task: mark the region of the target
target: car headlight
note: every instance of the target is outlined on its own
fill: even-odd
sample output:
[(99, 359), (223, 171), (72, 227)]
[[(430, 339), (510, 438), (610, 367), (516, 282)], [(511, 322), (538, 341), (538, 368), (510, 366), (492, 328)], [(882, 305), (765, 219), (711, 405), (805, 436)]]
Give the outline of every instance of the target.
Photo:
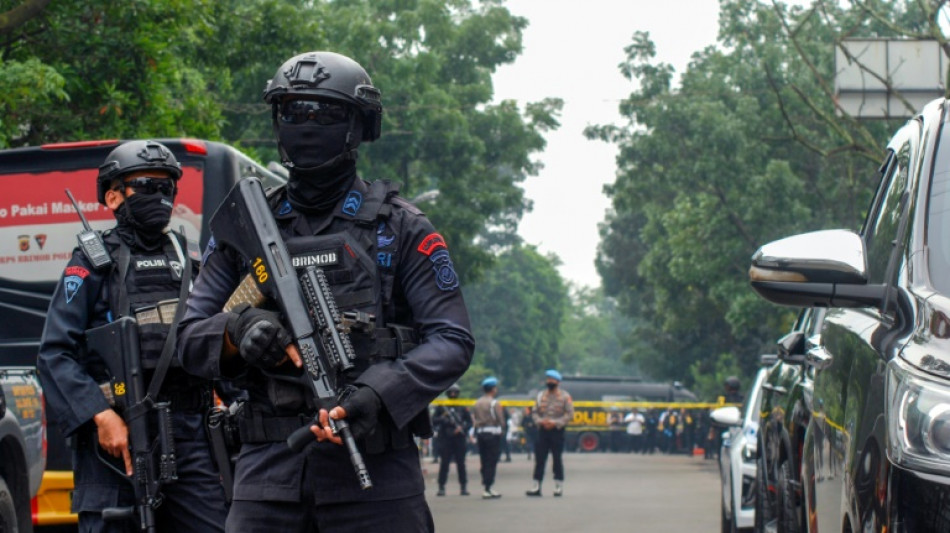
[(888, 363), (886, 415), (888, 423), (888, 448), (890, 457), (896, 464), (910, 469), (933, 472), (945, 475), (950, 467), (950, 383), (924, 374), (912, 368), (898, 356)]

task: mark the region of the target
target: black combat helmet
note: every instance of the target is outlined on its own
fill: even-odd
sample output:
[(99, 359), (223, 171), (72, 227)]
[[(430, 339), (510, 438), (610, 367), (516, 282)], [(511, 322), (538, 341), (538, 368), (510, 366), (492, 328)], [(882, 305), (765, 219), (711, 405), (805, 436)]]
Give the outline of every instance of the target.
[(730, 376), (725, 379), (725, 386), (728, 390), (733, 391), (738, 391), (740, 387), (740, 381), (738, 377), (734, 376)]
[(447, 396), (453, 397), (457, 397), (460, 393), (460, 387), (456, 384), (454, 384), (448, 388), (446, 392)]
[(274, 107), (276, 121), (276, 108), (282, 99), (288, 96), (295, 97), (315, 97), (339, 101), (353, 106), (359, 111), (362, 118), (362, 141), (371, 142), (380, 137), (382, 108), (380, 91), (375, 87), (366, 71), (355, 61), (345, 56), (333, 52), (315, 51), (297, 55), (285, 62), (268, 82), (263, 94), (263, 100)]
[(159, 142), (148, 140), (127, 141), (111, 151), (104, 162), (99, 168), (97, 183), (98, 199), (99, 203), (105, 205), (105, 194), (109, 189), (113, 181), (129, 173), (142, 170), (162, 170), (167, 172), (171, 178), (177, 181), (182, 175), (181, 165), (169, 149)]

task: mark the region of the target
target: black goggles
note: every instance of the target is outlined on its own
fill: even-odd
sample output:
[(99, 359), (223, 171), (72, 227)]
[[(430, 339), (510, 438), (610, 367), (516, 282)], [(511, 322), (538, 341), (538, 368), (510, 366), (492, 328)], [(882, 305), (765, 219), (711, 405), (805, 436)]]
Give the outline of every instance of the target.
[(174, 195), (177, 189), (175, 180), (170, 178), (146, 177), (138, 177), (124, 182), (124, 186), (131, 188), (137, 193), (152, 194), (158, 193), (170, 197)]
[(279, 110), (279, 118), (282, 123), (293, 124), (302, 124), (310, 120), (322, 125), (330, 125), (344, 123), (349, 119), (349, 113), (347, 107), (343, 104), (331, 102), (310, 100), (289, 100), (282, 103)]

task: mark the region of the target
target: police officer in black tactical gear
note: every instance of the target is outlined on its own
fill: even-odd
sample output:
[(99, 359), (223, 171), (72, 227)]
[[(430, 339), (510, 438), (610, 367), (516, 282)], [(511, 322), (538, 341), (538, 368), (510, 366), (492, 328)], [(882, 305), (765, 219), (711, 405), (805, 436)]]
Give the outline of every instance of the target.
[[(465, 462), (465, 458), (470, 431), (473, 425), (471, 413), (463, 406), (459, 405), (441, 406), (436, 407), (433, 414), (433, 422), (440, 439), (439, 450), (440, 466), (438, 476), (438, 489), (437, 496), (444, 496), (450, 465), (455, 462), (460, 486), (460, 494), (466, 496), (470, 494), (467, 489), (467, 474)], [(451, 400), (458, 399), (461, 390), (458, 385), (453, 384), (446, 392), (446, 396)]]
[(113, 149), (100, 168), (97, 179), (98, 201), (112, 210), (118, 224), (104, 235), (105, 249), (113, 260), (98, 269), (82, 249), (76, 248), (52, 296), (39, 351), (37, 366), (46, 401), (47, 416), (64, 430), (73, 447), (74, 489), (71, 510), (79, 515), (79, 531), (138, 531), (133, 519), (103, 522), (102, 509), (134, 505), (133, 485), (116, 471), (132, 474), (127, 424), (112, 407), (112, 392), (104, 360), (86, 350), (84, 331), (125, 316), (137, 318), (140, 352), (147, 385), (166, 350), (167, 370), (155, 401), (170, 401), (178, 480), (161, 488), (165, 499), (155, 512), (159, 531), (194, 532), (222, 531), (227, 512), (223, 489), (209, 451), (202, 420), (212, 401), (211, 381), (187, 375), (175, 362), (173, 346), (164, 347), (174, 324), (155, 313), (155, 303), (180, 298), (182, 284), (190, 285), (196, 266), (189, 258), (187, 244), (181, 235), (167, 229), (182, 169), (166, 146), (154, 141), (129, 141)]
[(356, 367), (345, 375), (345, 396), (329, 411), (319, 412), (325, 427), (329, 416), (348, 420), (374, 485), (362, 491), (345, 449), (328, 429), (312, 426), (316, 438), (300, 454), (290, 449), (285, 441), (290, 434), (312, 420), (316, 412), (312, 396), (299, 384), (300, 360), (275, 306), (240, 309), (238, 313), (220, 311), (249, 267), (237, 252), (211, 238), (180, 331), (179, 356), (185, 369), (206, 377), (232, 377), (250, 396), (239, 420), (242, 447), (236, 463), (234, 497), (226, 529), (233, 532), (430, 532), (435, 528), (424, 494), (424, 482), (413, 436), (430, 437), (428, 404), (467, 370), (474, 346), (467, 313), (446, 242), (418, 209), (395, 194), (398, 188), (386, 181), (366, 182), (357, 176), (356, 161), (358, 144), (379, 138), (382, 109), (379, 92), (359, 63), (329, 51), (297, 55), (283, 64), (266, 86), (263, 99), (271, 106), (279, 152), (291, 176), (286, 186), (268, 192), (272, 212), (297, 269), (312, 265), (323, 268), (340, 311), (369, 318), (363, 327), (353, 327), (349, 334), (357, 356)]

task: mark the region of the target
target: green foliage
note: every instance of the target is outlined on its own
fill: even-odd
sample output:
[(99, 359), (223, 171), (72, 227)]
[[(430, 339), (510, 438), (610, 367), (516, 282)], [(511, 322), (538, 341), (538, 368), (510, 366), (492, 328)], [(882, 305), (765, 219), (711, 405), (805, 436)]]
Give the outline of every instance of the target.
[(558, 353), (559, 369), (563, 374), (590, 375), (635, 376), (640, 374), (636, 364), (637, 355), (644, 347), (635, 339), (629, 340), (633, 325), (630, 320), (620, 312), (616, 300), (605, 296), (602, 289), (579, 288), (572, 291), (569, 311), (562, 322)]
[(25, 119), (35, 108), (54, 105), (68, 100), (68, 96), (64, 89), (65, 81), (61, 75), (52, 68), (35, 58), (30, 58), (24, 61), (0, 61), (0, 125), (0, 145), (7, 145), (11, 139), (21, 135)]
[(794, 233), (832, 227), (858, 228), (879, 176), (875, 173), (887, 139), (898, 123), (864, 122), (837, 112), (833, 94), (834, 45), (846, 36), (895, 36), (935, 30), (925, 13), (907, 3), (855, 2), (849, 7), (819, 0), (810, 8), (790, 7), (779, 1), (729, 0), (722, 2), (719, 45), (697, 52), (674, 88), (672, 67), (655, 61), (655, 47), (646, 33), (636, 32), (620, 70), (640, 86), (618, 107), (625, 123), (588, 128), (587, 136), (619, 145), (617, 181), (605, 188), (613, 207), (602, 225), (598, 264), (608, 294), (616, 297), (624, 313), (632, 317), (634, 326), (629, 338), (646, 347), (633, 356), (644, 373), (660, 378), (691, 381), (688, 385), (702, 393), (727, 370), (749, 377), (758, 365), (758, 354), (768, 352), (794, 310), (779, 308), (756, 297), (748, 288), (749, 257), (762, 244)]
[[(206, 90), (203, 74), (192, 66), (177, 39), (200, 20), (205, 2), (183, 1), (153, 2), (138, 0), (115, 3), (95, 3), (65, 0), (51, 3), (40, 17), (27, 21), (5, 45), (4, 57), (9, 61), (20, 62), (59, 76), (63, 83), (58, 97), (16, 102), (18, 134), (6, 136), (6, 146), (14, 146), (81, 139), (180, 136), (184, 135), (217, 138), (221, 123), (215, 97)], [(14, 81), (3, 72), (6, 83)], [(10, 2), (4, 2), (2, 8), (8, 9)]]
[(727, 378), (731, 376), (741, 377), (740, 391), (745, 395), (751, 386), (755, 374), (748, 374), (744, 375), (739, 363), (735, 356), (727, 353), (722, 353), (709, 364), (703, 364), (698, 361), (689, 366), (690, 375), (693, 384), (691, 390), (701, 401), (716, 402), (719, 397), (724, 395), (724, 384)]
[[(477, 280), (480, 272), (491, 265), (495, 251), (518, 242), (516, 225), (529, 206), (520, 183), (539, 169), (532, 157), (546, 146), (542, 133), (557, 127), (561, 101), (547, 98), (520, 108), (513, 102), (492, 103), (492, 75), (499, 66), (512, 62), (522, 50), (521, 35), (528, 21), (511, 15), (500, 0), (315, 0), (129, 0), (109, 3), (63, 0), (44, 6), (42, 1), (31, 4), (40, 15), (22, 19), (5, 35), (0, 66), (0, 87), (10, 89), (0, 99), (4, 114), (0, 130), (0, 148), (84, 139), (189, 136), (229, 142), (265, 162), (278, 159), (269, 109), (261, 100), (261, 91), (278, 67), (293, 55), (312, 50), (331, 50), (350, 56), (364, 66), (383, 95), (384, 122), (381, 140), (361, 146), (360, 171), (369, 180), (384, 178), (403, 183), (402, 194), (410, 198), (427, 191), (439, 190), (438, 199), (424, 208), (450, 245), (462, 283)], [(20, 1), (0, 0), (0, 15), (11, 13)]]
[(494, 266), (481, 281), (465, 288), (466, 301), (471, 315), (476, 347), (473, 369), (486, 369), (500, 380), (504, 389), (511, 390), (533, 383), (539, 372), (558, 365), (560, 329), (568, 308), (567, 290), (555, 267), (557, 260), (543, 256), (532, 246), (516, 246), (502, 252)]

